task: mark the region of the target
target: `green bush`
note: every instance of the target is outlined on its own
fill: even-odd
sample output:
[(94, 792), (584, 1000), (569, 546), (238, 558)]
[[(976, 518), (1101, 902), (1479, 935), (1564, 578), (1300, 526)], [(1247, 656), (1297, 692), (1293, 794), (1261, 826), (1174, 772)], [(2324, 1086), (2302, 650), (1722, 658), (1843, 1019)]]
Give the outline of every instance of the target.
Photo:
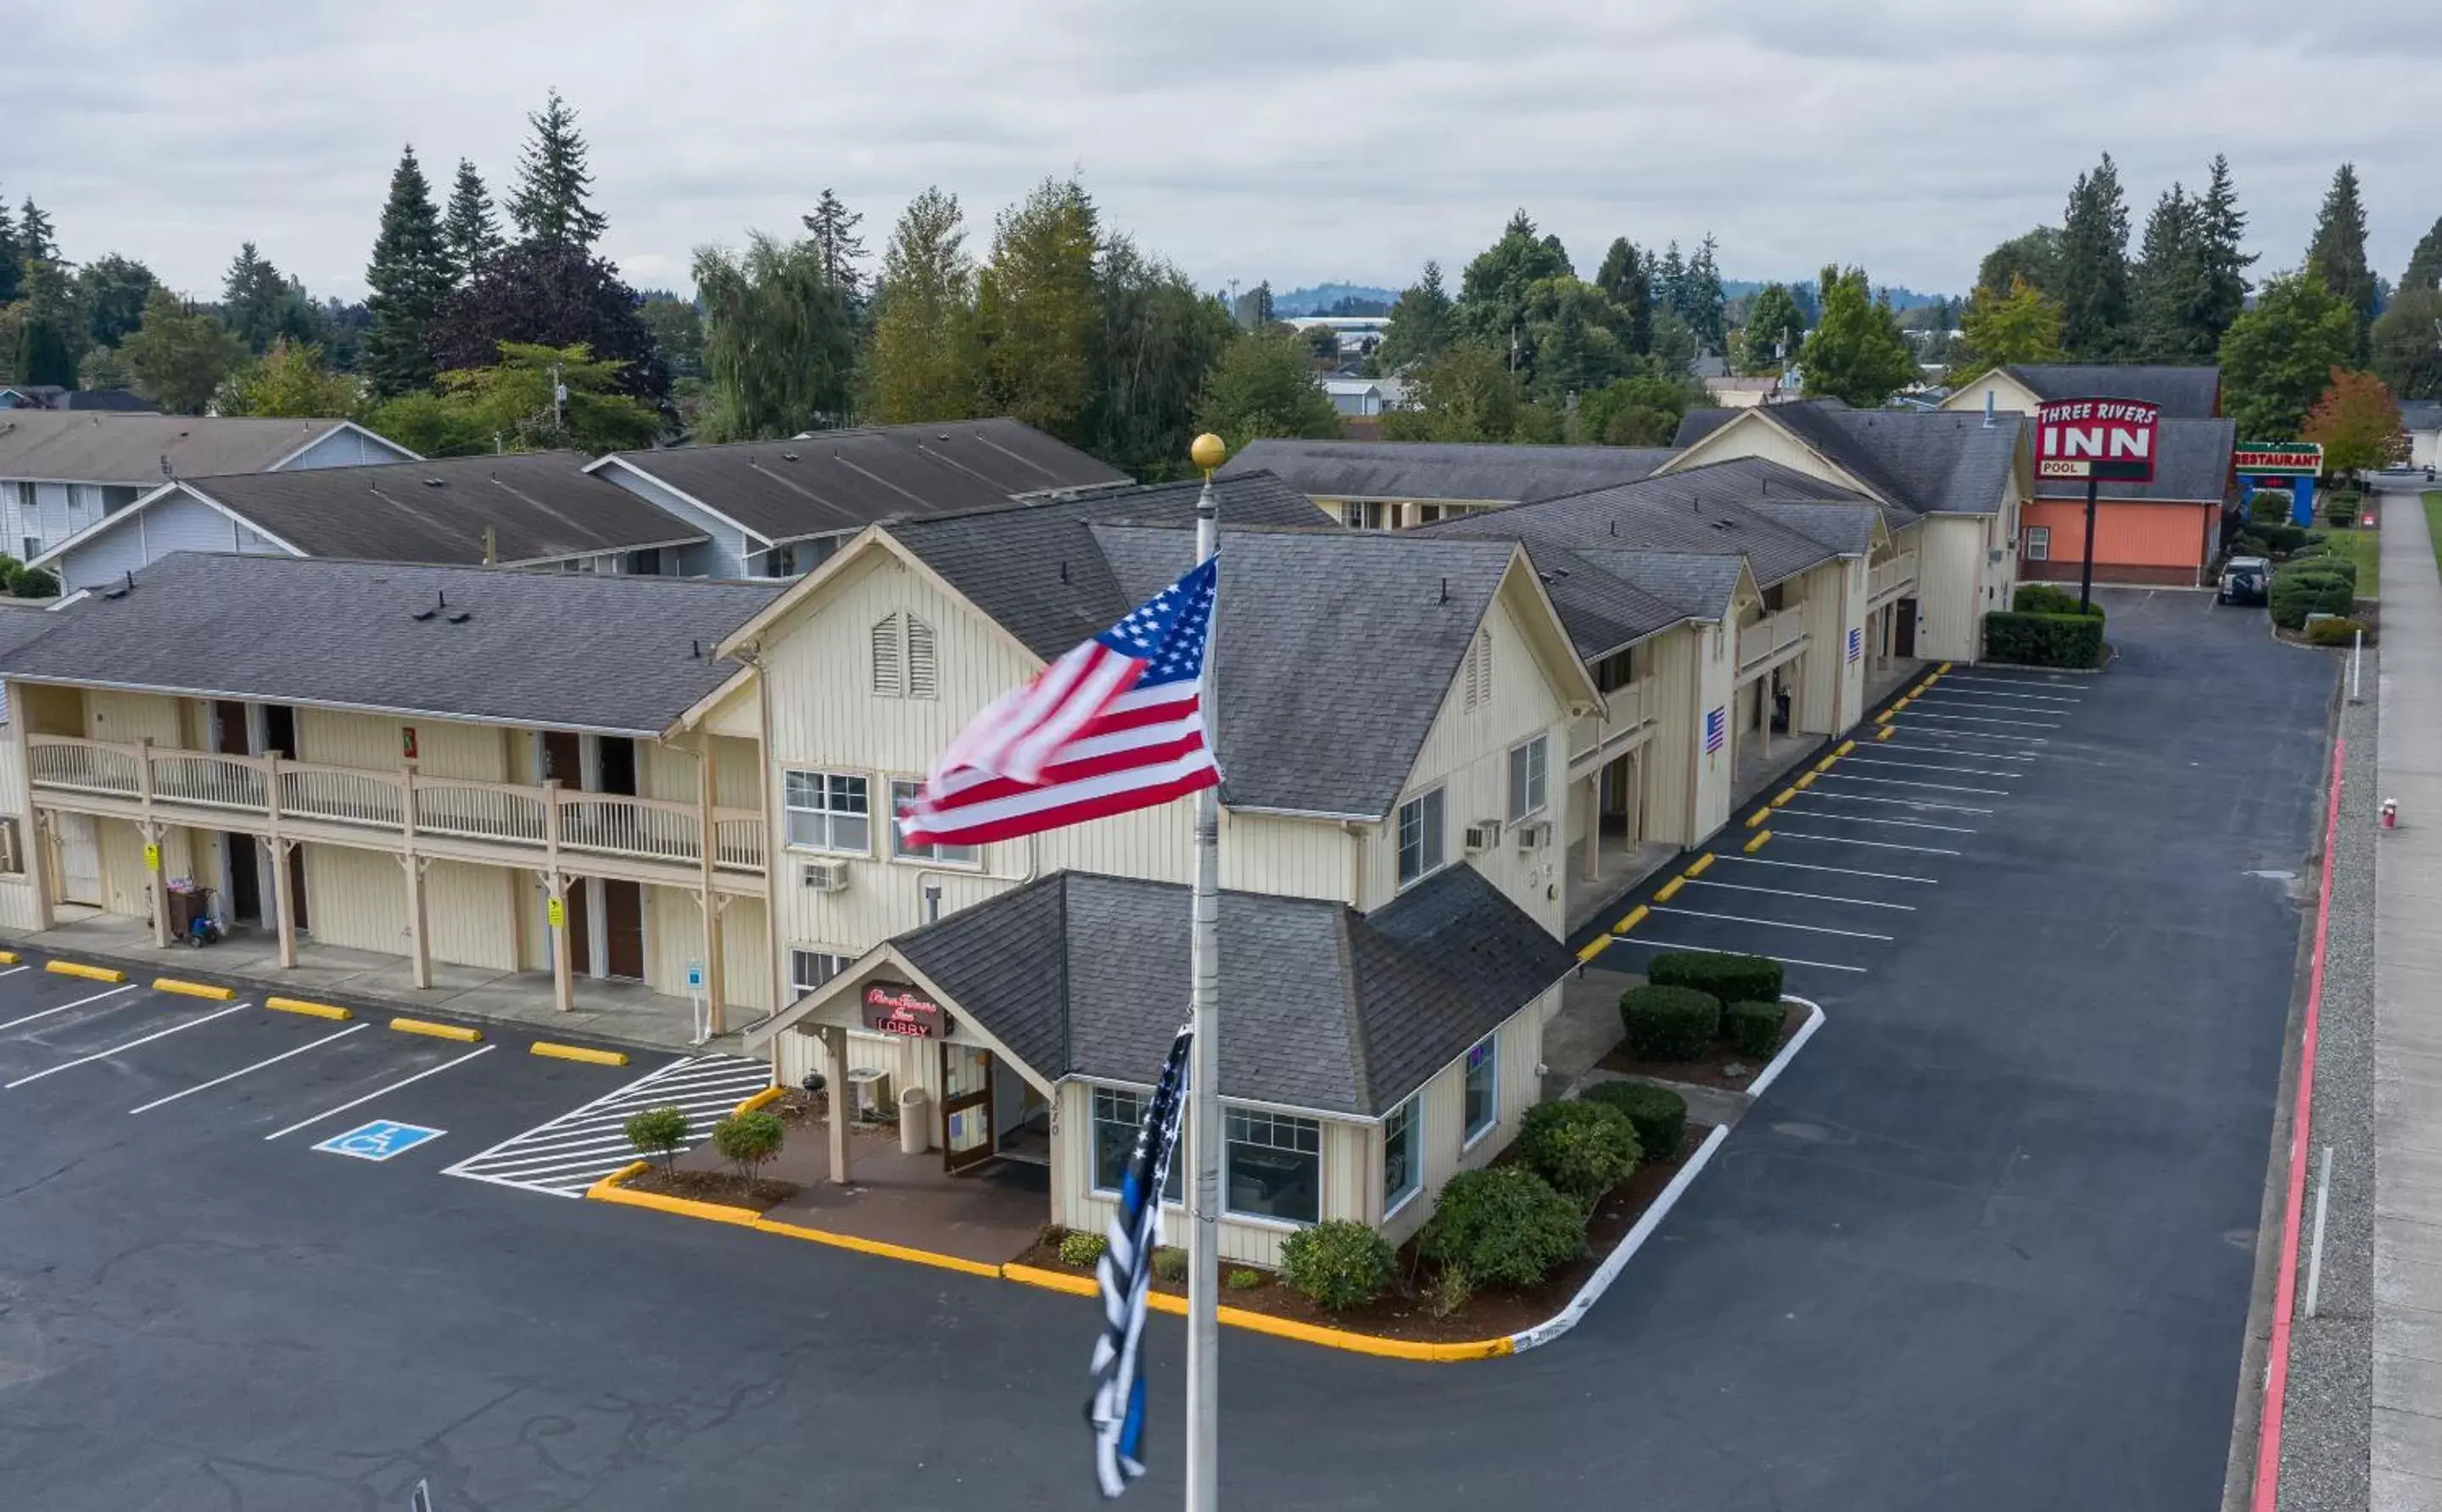
[(1063, 1265), (1082, 1269), (1096, 1267), (1106, 1250), (1107, 1241), (1103, 1235), (1084, 1230), (1070, 1230), (1063, 1235), (1058, 1244), (1058, 1258)]
[(1260, 1271), (1242, 1267), (1230, 1269), (1224, 1276), (1224, 1284), (1228, 1289), (1240, 1291), (1256, 1289), (1264, 1285), (1264, 1277)]
[(1702, 1056), (1719, 1030), (1720, 1002), (1707, 993), (1682, 987), (1646, 985), (1623, 993), (1620, 1005), (1626, 1042), (1635, 1059), (1669, 1062), (1694, 1060)]
[(1476, 1284), (1522, 1288), (1540, 1284), (1554, 1268), (1586, 1252), (1585, 1215), (1579, 1206), (1523, 1166), (1506, 1165), (1467, 1171), (1452, 1176), (1442, 1189), (1434, 1214), (1420, 1237), (1419, 1249), (1426, 1258), (1461, 1268)]
[(1675, 1157), (1685, 1138), (1688, 1106), (1682, 1095), (1662, 1087), (1635, 1082), (1618, 1081), (1595, 1084), (1580, 1094), (1583, 1100), (1613, 1107), (1627, 1117), (1634, 1130), (1643, 1159), (1667, 1161)]
[(2028, 614), (2087, 614), (2099, 619), (2105, 617), (2102, 604), (2090, 602), (2081, 610), (2076, 594), (2044, 584), (2025, 584), (2016, 589), (2012, 607), (2014, 612)]
[(1669, 952), (1650, 958), (1646, 975), (1649, 985), (1683, 987), (1704, 993), (1723, 1003), (1747, 1000), (1777, 1000), (1783, 987), (1783, 966), (1770, 957), (1717, 952)]
[(2270, 545), (2265, 538), (2250, 530), (2242, 533), (2232, 541), (2230, 554), (2233, 556), (2269, 556)]
[(1622, 1111), (1599, 1102), (1579, 1101), (1541, 1103), (1526, 1109), (1516, 1142), (1517, 1157), (1557, 1190), (1589, 1205), (1632, 1174), (1642, 1151), (1633, 1126)]
[(1182, 1284), (1188, 1279), (1190, 1268), (1190, 1258), (1185, 1250), (1175, 1247), (1157, 1247), (1152, 1255), (1152, 1271), (1157, 1280)]
[(2259, 525), (2251, 528), (2264, 538), (2274, 554), (2287, 553), (2306, 544), (2308, 532), (2301, 527), (2287, 523)]
[(638, 1154), (660, 1164), (666, 1174), (673, 1168), (676, 1156), (686, 1142), (689, 1124), (687, 1114), (680, 1107), (665, 1105), (647, 1108), (629, 1117), (623, 1124), (623, 1133)]
[(2324, 555), (2301, 558), (2294, 554), (2278, 575), (2305, 575), (2326, 574), (2343, 577), (2353, 589), (2358, 581), (2359, 564), (2352, 558), (2332, 555)]
[(1395, 1270), (1393, 1248), (1367, 1225), (1344, 1220), (1330, 1220), (1303, 1229), (1282, 1242), (1280, 1274), (1286, 1284), (1326, 1310), (1340, 1311), (1373, 1303), (1389, 1289)]
[(741, 1114), (731, 1114), (713, 1126), (712, 1140), (720, 1155), (731, 1162), (742, 1179), (752, 1179), (759, 1168), (780, 1153), (785, 1136), (784, 1126), (776, 1115), (760, 1109)]
[(1725, 1035), (1740, 1054), (1755, 1059), (1768, 1059), (1779, 1048), (1785, 1013), (1779, 1002), (1742, 1001), (1728, 1005), (1723, 1011), (1723, 1024)]
[(2346, 617), (2355, 607), (2354, 584), (2342, 574), (2319, 570), (2308, 572), (2284, 572), (2275, 575), (2267, 593), (2270, 617), (2279, 628), (2294, 630), (2301, 628), (2310, 613), (2327, 613)]
[(1985, 615), (1984, 650), (1986, 659), (2006, 664), (2040, 666), (2092, 668), (2102, 664), (2104, 621), (2099, 617), (2070, 614), (2037, 614), (1994, 611)]
[(2357, 636), (2365, 627), (2359, 621), (2348, 618), (2336, 618), (2317, 621), (2305, 627), (2306, 639), (2311, 646), (2347, 647), (2353, 645)]
[(2257, 489), (2251, 494), (2248, 508), (2248, 518), (2252, 522), (2279, 523), (2287, 520), (2294, 505), (2293, 496), (2288, 489)]

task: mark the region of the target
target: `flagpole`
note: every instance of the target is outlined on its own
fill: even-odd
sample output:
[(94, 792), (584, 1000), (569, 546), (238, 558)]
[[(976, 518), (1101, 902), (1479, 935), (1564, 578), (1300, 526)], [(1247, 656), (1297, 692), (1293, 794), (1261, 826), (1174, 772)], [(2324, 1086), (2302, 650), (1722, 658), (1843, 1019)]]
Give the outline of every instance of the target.
[[(1192, 1040), (1188, 1126), (1193, 1170), (1190, 1190), (1189, 1357), (1186, 1512), (1217, 1512), (1218, 1320), (1217, 1316), (1221, 1127), (1218, 1082), (1218, 788), (1206, 786), (1196, 796), (1194, 825), (1195, 863), (1191, 940)], [(1209, 432), (1194, 439), (1190, 456), (1206, 476), (1196, 506), (1196, 558), (1199, 565), (1216, 555), (1218, 506), (1212, 475), (1227, 455), (1222, 440)], [(1218, 662), (1218, 598), (1206, 643), (1206, 684), (1200, 705), (1207, 742), (1218, 753), (1214, 671)]]

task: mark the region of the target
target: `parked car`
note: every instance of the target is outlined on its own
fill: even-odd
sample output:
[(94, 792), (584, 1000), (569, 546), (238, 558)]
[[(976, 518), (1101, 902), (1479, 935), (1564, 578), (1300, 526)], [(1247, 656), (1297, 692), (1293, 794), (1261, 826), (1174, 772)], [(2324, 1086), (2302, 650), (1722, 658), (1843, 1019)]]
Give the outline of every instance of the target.
[(2219, 579), (2217, 601), (2222, 604), (2265, 604), (2268, 600), (2269, 585), (2271, 574), (2271, 563), (2264, 556), (2244, 556), (2229, 558)]

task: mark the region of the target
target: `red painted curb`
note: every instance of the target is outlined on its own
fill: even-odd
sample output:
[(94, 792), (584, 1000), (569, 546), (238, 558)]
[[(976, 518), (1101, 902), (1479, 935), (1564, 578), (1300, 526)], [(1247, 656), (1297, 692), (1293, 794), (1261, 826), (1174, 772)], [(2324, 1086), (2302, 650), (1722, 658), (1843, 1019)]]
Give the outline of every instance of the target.
[(2253, 1512), (2272, 1512), (2277, 1507), (2283, 1420), (2297, 1277), (2297, 1250), (2302, 1219), (2312, 1094), (2345, 743), (2336, 738), (2332, 760), (2322, 872), (2307, 998), (2302, 1034), (2300, 1068), (2288, 1156), (2289, 1164), (2283, 1233), (2254, 1481)]

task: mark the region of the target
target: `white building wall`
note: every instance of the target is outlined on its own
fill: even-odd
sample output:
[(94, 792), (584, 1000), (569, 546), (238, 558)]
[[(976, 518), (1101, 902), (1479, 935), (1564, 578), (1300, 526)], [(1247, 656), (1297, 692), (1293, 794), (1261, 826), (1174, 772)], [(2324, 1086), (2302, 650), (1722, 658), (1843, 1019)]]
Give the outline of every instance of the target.
[(282, 556), (293, 555), (230, 517), (183, 493), (166, 497), (142, 510), (126, 512), (114, 519), (106, 527), (63, 555), (54, 565), (65, 589), (86, 588), (116, 581), (125, 574), (176, 552), (241, 553)]
[(2007, 560), (1996, 566), (1987, 559), (1997, 544), (1998, 517), (1969, 515), (1928, 516), (1921, 525), (1916, 652), (1921, 658), (1972, 662), (1980, 654), (1981, 614), (1997, 606), (1997, 592), (2012, 566)]
[(319, 439), (274, 470), (301, 470), (384, 464), (415, 459), (408, 449), (355, 427), (343, 426)]

